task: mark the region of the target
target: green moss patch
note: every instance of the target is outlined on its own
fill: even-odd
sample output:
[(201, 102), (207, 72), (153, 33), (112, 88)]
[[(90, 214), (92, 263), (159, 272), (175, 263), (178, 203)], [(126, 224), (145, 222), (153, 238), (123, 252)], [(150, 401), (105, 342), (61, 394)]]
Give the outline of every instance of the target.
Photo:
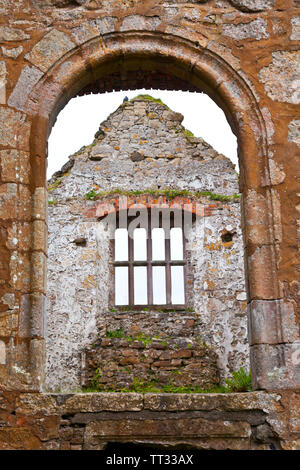
[(167, 109), (171, 109), (159, 98), (155, 98), (152, 96), (148, 94), (141, 94), (139, 95), (138, 95), (131, 100), (129, 101), (138, 100), (146, 100), (154, 102), (159, 104), (167, 108)]
[(184, 197), (197, 198), (205, 196), (214, 201), (229, 202), (240, 198), (240, 194), (227, 195), (217, 194), (210, 191), (206, 191), (194, 192), (186, 190), (164, 189), (153, 189), (149, 188), (141, 190), (131, 191), (124, 190), (117, 188), (107, 191), (101, 191), (97, 192), (93, 189), (84, 195), (85, 199), (96, 200), (106, 197), (115, 195), (134, 196), (149, 194), (155, 196), (166, 196), (170, 200), (171, 200), (177, 197)]

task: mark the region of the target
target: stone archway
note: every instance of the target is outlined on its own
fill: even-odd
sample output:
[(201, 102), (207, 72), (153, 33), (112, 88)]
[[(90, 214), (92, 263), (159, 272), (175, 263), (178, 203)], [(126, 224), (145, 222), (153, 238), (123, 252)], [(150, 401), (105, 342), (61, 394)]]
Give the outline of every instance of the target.
[[(30, 141), (31, 175), (30, 183), (33, 194), (33, 240), (37, 242), (33, 247), (31, 262), (31, 293), (28, 297), (27, 313), (31, 315), (25, 338), (30, 341), (30, 366), (34, 387), (41, 388), (43, 380), (43, 307), (45, 299), (46, 245), (40, 235), (46, 232), (45, 160), (47, 155), (47, 138), (58, 113), (68, 100), (90, 84), (100, 79), (109, 73), (137, 69), (151, 70), (155, 67), (189, 83), (208, 94), (224, 111), (233, 131), (238, 136), (241, 174), (241, 191), (243, 195), (243, 223), (249, 311), (249, 336), (255, 389), (293, 388), (296, 382), (296, 374), (291, 362), (295, 329), (292, 307), (281, 299), (277, 275), (276, 254), (276, 243), (278, 232), (272, 210), (277, 202), (270, 188), (271, 184), (268, 164), (266, 127), (256, 99), (250, 87), (240, 75), (221, 57), (186, 39), (172, 35), (150, 32), (109, 33), (86, 41), (74, 48), (69, 45), (61, 55), (40, 63), (40, 72), (36, 77), (36, 82), (29, 93), (21, 95), (17, 92), (21, 85), (20, 80), (8, 103), (26, 114), (31, 122)], [(41, 59), (37, 43), (31, 53), (31, 59), (38, 64)], [(17, 131), (17, 140), (23, 137), (25, 121)], [(286, 322), (289, 326), (289, 332), (285, 327)], [(57, 38), (53, 32), (55, 42)]]

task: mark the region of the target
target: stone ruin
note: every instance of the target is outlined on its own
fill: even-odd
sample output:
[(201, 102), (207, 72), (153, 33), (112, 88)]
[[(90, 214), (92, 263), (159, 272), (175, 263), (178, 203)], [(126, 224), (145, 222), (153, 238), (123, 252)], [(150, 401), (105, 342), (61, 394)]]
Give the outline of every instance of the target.
[[(204, 449), (270, 448), (299, 449), (300, 430), (299, 403), (300, 370), (299, 301), (299, 41), (300, 0), (211, 0), (187, 1), (89, 0), (2, 0), (0, 7), (0, 300), (0, 449), (103, 449), (108, 442), (128, 442), (159, 443), (164, 446), (182, 444)], [(48, 198), (46, 184), (47, 139), (58, 113), (72, 97), (89, 93), (137, 89), (145, 87), (166, 90), (187, 90), (207, 93), (223, 110), (237, 138), (240, 167), (241, 229), (243, 234), (248, 332), (253, 392), (236, 394), (92, 393), (46, 393), (46, 356), (45, 328), (47, 321), (46, 303)], [(217, 357), (219, 371), (225, 374), (240, 364), (241, 357), (231, 357), (228, 343), (223, 365)], [(76, 245), (81, 254), (90, 248), (88, 239), (86, 247)], [(212, 344), (213, 338), (206, 338), (205, 343)], [(86, 354), (86, 366), (89, 371), (89, 358)]]
[[(97, 371), (101, 370), (100, 382), (104, 388), (109, 386), (116, 390), (129, 386), (135, 378), (151, 381), (197, 386), (204, 389), (218, 385), (219, 379), (242, 367), (249, 371), (249, 350), (247, 334), (246, 295), (244, 277), (243, 245), (240, 218), (238, 175), (229, 159), (218, 153), (202, 139), (194, 137), (182, 125), (183, 116), (170, 110), (165, 105), (146, 97), (139, 97), (121, 105), (100, 127), (93, 143), (71, 156), (61, 171), (54, 174), (48, 187), (49, 198), (48, 217), (49, 238), (48, 245), (47, 316), (47, 362), (46, 385), (49, 391), (70, 391), (78, 389)], [(103, 204), (114, 204), (123, 195), (128, 201), (129, 211), (146, 199), (145, 209), (151, 206), (174, 207), (181, 203), (180, 208), (196, 203), (205, 209), (204, 217), (198, 217), (186, 231), (186, 305), (178, 311), (169, 305), (170, 312), (154, 306), (131, 311), (118, 308), (113, 301), (114, 275), (111, 265), (114, 255), (111, 248), (110, 231), (105, 231), (96, 216)], [(122, 338), (107, 338), (107, 334), (123, 330)], [(92, 190), (98, 195), (96, 201), (86, 199)], [(166, 196), (171, 190), (176, 196), (172, 200)], [(131, 343), (131, 335), (142, 340)], [(85, 371), (81, 370), (83, 360), (87, 362)]]

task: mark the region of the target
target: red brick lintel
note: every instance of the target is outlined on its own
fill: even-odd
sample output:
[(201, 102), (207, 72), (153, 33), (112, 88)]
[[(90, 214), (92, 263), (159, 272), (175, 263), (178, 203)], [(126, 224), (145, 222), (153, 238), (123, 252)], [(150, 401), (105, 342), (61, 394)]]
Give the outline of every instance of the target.
[(144, 208), (149, 209), (153, 208), (162, 209), (184, 210), (190, 212), (195, 215), (202, 217), (212, 216), (214, 209), (218, 208), (223, 203), (219, 201), (207, 204), (199, 202), (198, 200), (182, 196), (176, 196), (175, 198), (169, 199), (167, 195), (155, 196), (148, 194), (142, 195), (132, 195), (128, 196), (122, 195), (114, 195), (98, 201), (91, 207), (84, 211), (84, 215), (88, 218), (100, 218), (108, 214), (122, 210), (135, 209), (140, 209)]

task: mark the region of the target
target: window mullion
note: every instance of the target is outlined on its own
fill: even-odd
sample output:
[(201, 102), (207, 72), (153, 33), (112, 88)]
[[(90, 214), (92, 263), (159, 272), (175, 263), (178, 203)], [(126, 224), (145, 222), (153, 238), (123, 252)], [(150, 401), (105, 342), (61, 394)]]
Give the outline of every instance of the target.
[(170, 232), (165, 231), (165, 237), (166, 235), (165, 242), (165, 246), (166, 266), (166, 303), (167, 305), (171, 305), (171, 277), (170, 256), (170, 238), (169, 236)]
[(147, 285), (148, 301), (148, 305), (152, 305), (153, 303), (153, 290), (152, 271), (152, 266), (151, 262), (152, 260), (152, 236), (151, 227), (151, 217), (149, 212), (148, 223), (147, 244)]
[(128, 233), (128, 242), (129, 262), (129, 289), (129, 305), (134, 305), (134, 276), (133, 257), (133, 239), (129, 232)]
[(186, 249), (186, 243), (184, 227), (184, 221), (183, 219), (183, 223), (182, 228), (183, 226), (182, 233), (183, 251), (183, 256), (184, 262), (183, 267), (184, 285), (184, 302), (186, 305), (187, 300), (186, 296), (187, 290), (187, 271), (186, 264), (187, 266)]

